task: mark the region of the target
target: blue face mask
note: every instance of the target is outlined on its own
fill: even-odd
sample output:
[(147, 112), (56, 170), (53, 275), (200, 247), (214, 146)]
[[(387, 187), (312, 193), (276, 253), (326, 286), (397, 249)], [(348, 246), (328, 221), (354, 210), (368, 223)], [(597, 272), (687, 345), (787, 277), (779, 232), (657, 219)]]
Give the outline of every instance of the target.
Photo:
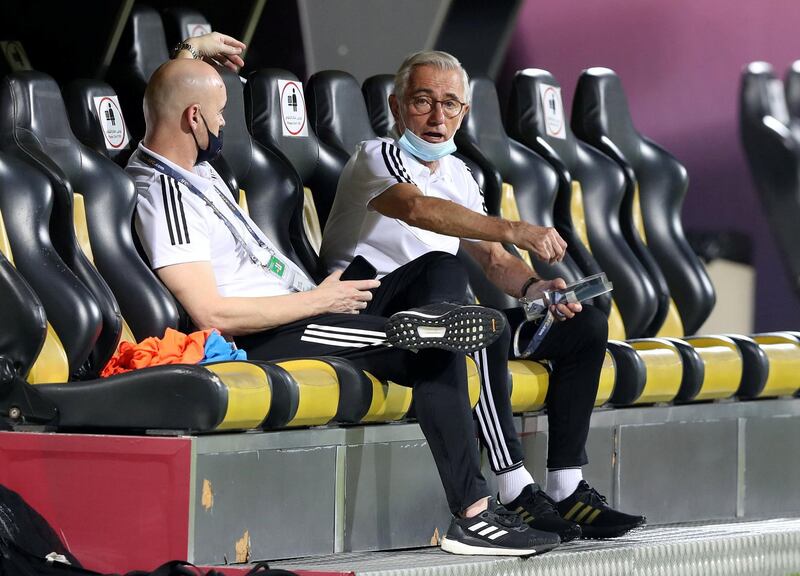
[(198, 151), (195, 165), (204, 162), (211, 162), (220, 154), (223, 146), (223, 131), (221, 126), (218, 131), (218, 135), (214, 135), (208, 128), (207, 122), (201, 112), (200, 116), (206, 127), (208, 135), (208, 145), (206, 149), (200, 148), (199, 144), (193, 132), (192, 132)]
[(447, 155), (454, 153), (457, 149), (452, 136), (448, 141), (437, 143), (433, 143), (426, 141), (415, 134), (410, 130), (406, 128), (402, 136), (398, 141), (398, 145), (406, 152), (426, 162), (433, 162)]

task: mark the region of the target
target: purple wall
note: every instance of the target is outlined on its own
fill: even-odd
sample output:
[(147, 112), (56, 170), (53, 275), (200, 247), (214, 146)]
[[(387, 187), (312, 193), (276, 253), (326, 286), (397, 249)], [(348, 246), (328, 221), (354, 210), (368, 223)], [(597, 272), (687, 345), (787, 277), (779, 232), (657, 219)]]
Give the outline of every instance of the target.
[(633, 2), (629, 0), (558, 2), (528, 0), (522, 8), (499, 85), (502, 90), (507, 88), (512, 74), (520, 68), (535, 67), (547, 69), (561, 82), (565, 110), (571, 110), (573, 91), (581, 70), (595, 65), (613, 68), (623, 81), (638, 131), (671, 151), (689, 170), (690, 186), (683, 210), (685, 228), (692, 230), (739, 230), (752, 236), (757, 278), (756, 330), (800, 329), (800, 299), (792, 293), (748, 171), (738, 135), (738, 91), (740, 72), (746, 63), (756, 60), (769, 61), (781, 78), (790, 62), (800, 57), (800, 3), (796, 0), (682, 0)]

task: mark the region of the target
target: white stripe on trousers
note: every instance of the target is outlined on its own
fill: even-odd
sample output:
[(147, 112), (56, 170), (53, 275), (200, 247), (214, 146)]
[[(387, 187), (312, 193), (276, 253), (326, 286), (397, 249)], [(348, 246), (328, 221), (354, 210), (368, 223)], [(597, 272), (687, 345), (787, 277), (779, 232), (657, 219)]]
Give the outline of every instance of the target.
[(310, 329), (324, 330), (332, 332), (337, 332), (347, 334), (354, 334), (377, 337), (385, 339), (386, 336), (385, 332), (353, 328), (334, 326), (315, 324), (308, 324), (305, 328)]
[(359, 348), (368, 346), (372, 346), (374, 344), (356, 343), (346, 342), (326, 339), (311, 337), (303, 335), (300, 339), (301, 341), (317, 343), (346, 348)]
[(336, 340), (342, 342), (368, 343), (373, 344), (381, 344), (385, 342), (385, 338), (383, 339), (345, 334), (334, 333), (321, 330), (313, 330), (307, 327), (303, 334), (305, 336), (314, 336)]
[(488, 356), (485, 348), (474, 353), (473, 356), (481, 372), (481, 390), (476, 411), (480, 427), (495, 470), (503, 470), (509, 468), (515, 464), (511, 458), (494, 404), (488, 368)]

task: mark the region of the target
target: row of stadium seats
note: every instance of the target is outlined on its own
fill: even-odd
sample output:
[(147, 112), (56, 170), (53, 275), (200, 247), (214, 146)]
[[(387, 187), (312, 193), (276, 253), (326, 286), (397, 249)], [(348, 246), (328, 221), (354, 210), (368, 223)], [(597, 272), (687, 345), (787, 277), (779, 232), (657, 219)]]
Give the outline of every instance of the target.
[[(700, 263), (684, 242), (678, 214), (685, 190), (685, 172), (673, 158), (640, 137), (632, 127), (618, 79), (608, 70), (592, 69), (581, 78), (572, 123), (580, 138), (597, 146), (614, 160), (574, 137), (565, 124), (562, 137), (548, 135), (541, 87), (559, 87), (545, 71), (523, 71), (515, 80), (507, 125), (514, 139), (505, 134), (492, 82), (479, 78), (473, 81), (473, 107), (458, 137), (458, 146), (485, 191), (489, 212), (557, 226), (571, 246), (567, 262), (542, 272), (570, 279), (604, 269), (615, 284), (615, 299), (595, 303), (609, 313), (612, 336), (597, 405), (701, 400), (737, 396), (747, 398), (792, 394), (798, 387), (787, 375), (797, 368), (800, 348), (796, 334), (786, 333), (748, 337), (645, 338), (652, 336), (680, 336), (697, 328), (713, 306), (713, 291)], [(134, 143), (108, 150), (94, 98), (115, 97), (114, 89), (98, 81), (77, 81), (64, 89), (72, 132), (56, 84), (44, 75), (31, 72), (7, 77), (2, 105), (12, 123), (3, 127), (3, 151), (45, 170), (45, 180), (9, 157), (9, 185), (2, 183), (3, 212), (28, 223), (28, 237), (7, 223), (9, 242), (27, 256), (17, 266), (39, 296), (68, 353), (69, 374), (79, 381), (98, 369), (116, 344), (120, 314), (131, 321), (131, 340), (161, 333), (166, 325), (178, 325), (175, 303), (135, 253), (130, 227), (134, 199), (131, 183), (120, 169), (78, 142), (123, 164)], [(222, 72), (228, 91), (224, 158), (217, 166), (259, 225), (318, 277), (313, 239), (326, 219), (342, 166), (359, 141), (387, 132), (390, 122), (386, 100), (392, 76), (373, 77), (361, 88), (347, 73), (330, 71), (313, 75), (305, 89), (310, 130), (306, 139), (282, 136), (278, 81), (299, 81), (285, 70), (261, 70), (250, 76), (245, 90), (236, 74)], [(101, 383), (130, 393), (100, 392), (97, 381), (37, 387), (61, 409), (61, 426), (212, 430), (398, 419), (405, 415), (411, 400), (407, 389), (380, 382), (333, 358), (281, 363), (231, 363), (225, 378), (214, 381), (214, 394), (197, 401), (217, 408), (217, 418), (202, 422), (183, 422), (170, 412), (184, 406), (169, 402), (170, 389), (153, 373)], [(512, 402), (517, 413), (541, 408), (547, 391), (547, 369), (535, 362), (511, 362)], [(236, 415), (246, 405), (232, 375), (235, 370), (249, 374), (248, 398), (270, 396), (244, 418)], [(504, 298), (475, 275), (473, 286), (482, 302), (503, 304)], [(67, 286), (82, 286), (74, 294), (40, 270), (66, 269), (77, 275)], [(138, 39), (141, 45), (167, 47), (163, 36)], [(77, 245), (72, 226), (74, 219), (88, 223)], [(54, 250), (68, 266), (35, 257)], [(47, 245), (49, 206), (55, 210), (48, 227), (55, 249)], [(85, 255), (91, 256), (102, 276), (93, 273)], [(20, 319), (11, 324), (22, 331), (31, 328)], [(73, 295), (63, 302), (47, 291)], [(144, 379), (157, 392), (142, 394)], [(43, 190), (35, 210), (27, 205)], [(588, 113), (576, 122), (576, 111), (583, 107)], [(37, 378), (31, 381), (62, 381), (66, 378)], [(63, 420), (65, 408), (74, 419)]]
[(800, 215), (800, 61), (796, 61), (787, 70), (784, 82), (777, 78), (771, 65), (765, 62), (752, 62), (743, 69), (740, 90), (740, 133), (749, 166), (785, 266), (790, 283), (796, 294), (800, 298), (800, 254), (797, 249), (800, 244), (800, 231), (797, 226)]
[[(649, 257), (648, 246), (660, 257), (649, 269), (636, 268), (639, 262), (614, 224), (626, 186), (622, 170), (590, 148), (582, 144), (583, 157), (593, 154), (598, 157), (587, 167), (578, 159), (578, 143), (565, 125), (560, 136), (548, 136), (545, 126), (543, 95), (559, 88), (553, 77), (541, 70), (519, 72), (514, 82), (508, 121), (519, 141), (514, 141), (505, 133), (493, 84), (482, 77), (472, 80), (472, 108), (456, 138), (460, 151), (484, 173), (495, 177), (482, 179), (489, 212), (513, 219), (521, 214), (531, 222), (554, 223), (569, 242), (571, 258), (557, 267), (536, 266), (547, 277), (558, 275), (571, 279), (601, 270), (593, 256), (604, 259), (602, 267), (617, 285), (616, 297), (626, 309), (625, 323), (614, 303), (608, 303), (612, 338), (639, 337), (629, 343), (613, 342), (608, 346), (617, 368), (612, 404), (648, 403), (674, 400), (683, 401), (722, 398), (737, 393), (742, 397), (790, 393), (796, 388), (789, 377), (797, 362), (797, 335), (761, 335), (753, 339), (744, 336), (676, 338), (683, 335), (682, 318), (692, 323), (692, 332), (701, 324), (713, 306), (713, 290), (701, 264), (684, 239), (678, 215), (686, 186), (683, 169), (662, 150), (661, 165), (647, 165), (644, 159), (658, 151), (656, 147), (640, 152), (645, 143), (632, 128), (621, 88), (613, 71), (593, 69), (584, 74), (578, 87), (578, 105), (601, 111), (602, 120), (616, 129), (615, 138), (637, 166), (627, 184), (638, 205), (638, 180), (647, 186), (647, 200), (642, 200), (644, 215), (637, 218), (652, 227), (646, 233), (630, 226), (631, 238), (638, 239), (640, 254)], [(322, 72), (310, 77), (307, 88), (310, 124), (325, 143), (349, 157), (358, 141), (372, 136), (364, 130), (359, 135), (353, 127), (367, 123), (355, 81), (345, 73)], [(629, 328), (632, 316), (636, 319), (659, 304), (640, 286), (661, 273), (660, 265), (666, 269), (662, 292), (665, 311), (655, 322), (651, 333), (672, 338), (640, 339), (649, 335), (646, 322), (639, 330)], [(365, 102), (384, 109), (370, 113), (372, 118), (387, 118), (386, 96), (391, 88), (391, 76), (370, 79), (364, 84)], [(663, 164), (678, 166), (679, 175), (655, 188), (653, 181), (664, 180)], [(483, 302), (502, 304), (485, 283), (478, 291)], [(270, 135), (262, 138), (268, 144), (281, 147), (275, 124)], [(634, 223), (633, 209), (622, 207), (621, 216)], [(589, 182), (584, 194), (581, 189), (580, 170)], [(681, 304), (680, 313), (670, 298), (670, 290)], [(530, 149), (535, 149), (554, 165), (553, 169)], [(491, 182), (500, 182), (493, 192)]]

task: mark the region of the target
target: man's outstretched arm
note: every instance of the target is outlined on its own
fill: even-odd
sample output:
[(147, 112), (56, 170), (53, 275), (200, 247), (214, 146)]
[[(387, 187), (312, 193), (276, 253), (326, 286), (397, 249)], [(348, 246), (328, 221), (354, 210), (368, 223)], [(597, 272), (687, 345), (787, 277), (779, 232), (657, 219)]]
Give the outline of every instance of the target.
[(483, 215), (452, 201), (439, 198), (424, 196), (416, 185), (405, 183), (399, 183), (392, 186), (369, 202), (370, 207), (387, 217), (399, 219), (413, 226), (445, 235), (497, 242), (508, 242), (533, 253), (538, 259), (550, 263), (561, 261), (566, 251), (566, 244), (554, 228), (537, 226), (521, 221), (513, 221)]

